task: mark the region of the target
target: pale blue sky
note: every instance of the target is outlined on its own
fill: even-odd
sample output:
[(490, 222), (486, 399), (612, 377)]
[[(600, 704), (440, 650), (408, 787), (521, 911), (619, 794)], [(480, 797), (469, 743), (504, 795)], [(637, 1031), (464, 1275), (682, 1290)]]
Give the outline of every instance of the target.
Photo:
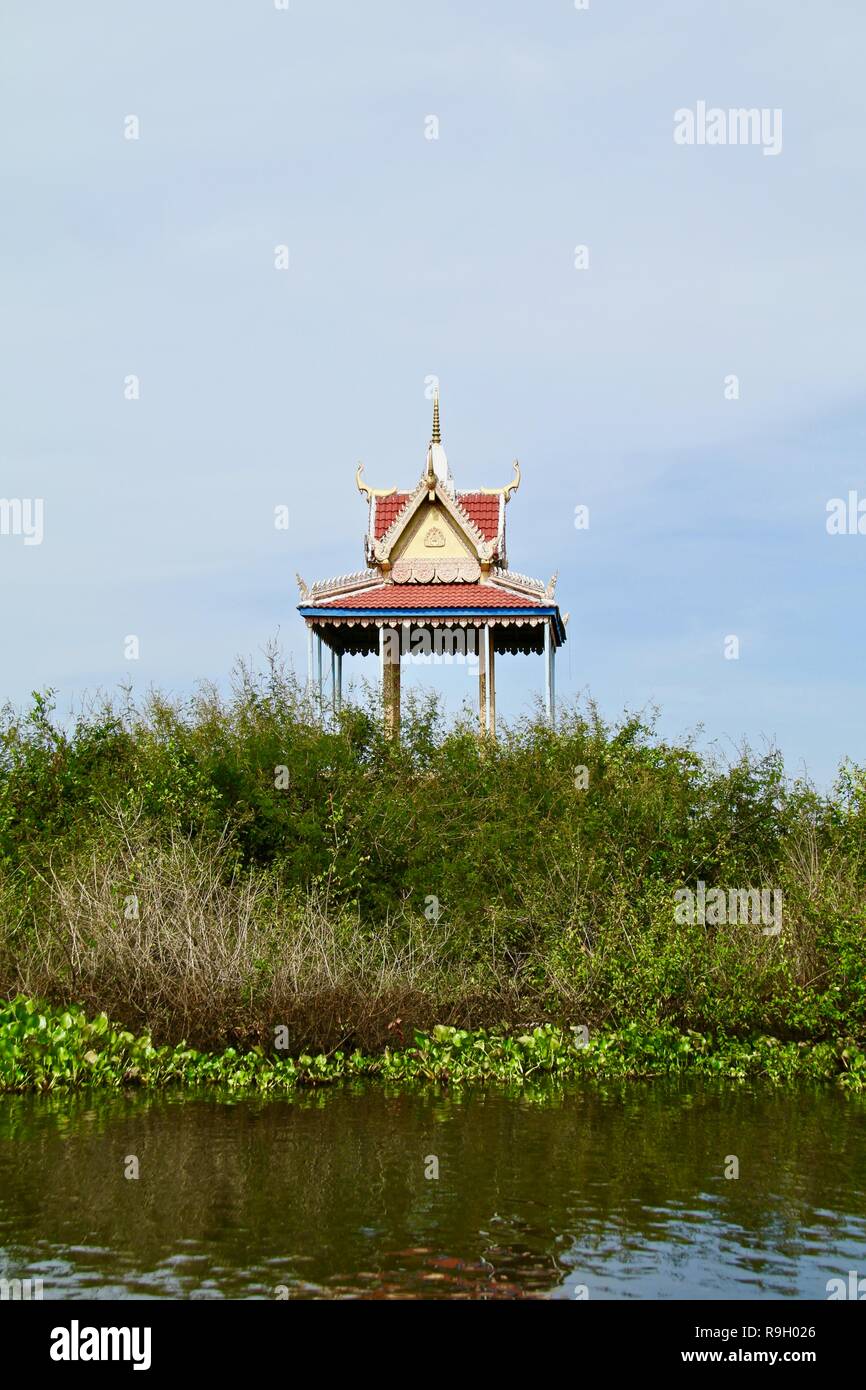
[[(410, 487), (420, 476), (429, 429), (426, 375), (441, 378), (444, 440), (458, 487), (503, 484), (517, 454), (525, 479), (508, 512), (510, 564), (544, 579), (559, 568), (558, 601), (572, 616), (558, 671), (561, 696), (589, 687), (607, 714), (657, 701), (669, 734), (703, 724), (708, 738), (779, 741), (791, 766), (827, 782), (843, 754), (865, 762), (863, 590), (866, 538), (826, 535), (826, 500), (866, 486), (864, 172), (866, 10), (853, 0), (812, 5), (766, 0), (710, 4), (593, 0), (585, 13), (569, 3), (408, 4), (254, 0), (65, 6), (7, 0), (0, 25), (0, 119), (3, 169), (0, 496), (45, 498), (44, 544), (0, 535), (3, 628), (1, 696), (21, 702), (34, 687), (57, 686), (62, 708), (86, 690), (132, 681), (184, 693), (201, 677), (224, 681), (236, 655), (256, 652), (275, 631), (299, 666), (305, 658), (294, 571), (309, 581), (363, 566), (364, 509), (353, 480), (359, 457), (373, 485)], [(783, 150), (675, 145), (673, 112), (697, 104), (782, 108)], [(541, 660), (500, 660), (499, 709), (516, 714), (542, 684)], [(126, 374), (141, 376), (141, 401), (123, 400)], [(273, 529), (274, 505), (290, 505), (289, 533)], [(591, 506), (590, 531), (574, 531), (575, 504)], [(125, 634), (140, 636), (141, 660), (123, 660)], [(273, 247), (290, 245), (290, 271), (273, 269)], [(471, 683), (454, 673), (444, 683), (452, 703)], [(590, 246), (590, 270), (573, 269), (575, 244)], [(723, 639), (740, 636), (740, 660), (724, 660)], [(724, 400), (726, 374), (740, 377), (740, 400)], [(138, 142), (122, 138), (128, 114), (142, 123)], [(437, 142), (423, 136), (429, 114), (441, 123)]]

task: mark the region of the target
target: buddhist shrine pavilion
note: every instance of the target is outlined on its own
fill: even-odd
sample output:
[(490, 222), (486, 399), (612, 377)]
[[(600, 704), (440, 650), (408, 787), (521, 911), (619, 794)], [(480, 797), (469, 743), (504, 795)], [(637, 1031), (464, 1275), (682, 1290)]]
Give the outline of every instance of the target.
[(298, 576), (301, 596), (299, 611), (306, 624), (308, 641), (308, 687), (321, 712), (325, 707), (323, 646), (330, 650), (330, 704), (337, 713), (342, 700), (342, 659), (344, 654), (379, 654), (385, 724), (394, 735), (399, 732), (401, 655), (464, 656), (478, 661), (480, 727), (482, 734), (495, 734), (495, 656), (522, 653), (544, 657), (546, 713), (551, 725), (555, 719), (555, 654), (565, 640), (565, 622), (554, 600), (556, 576), (546, 585), (508, 568), (506, 541), (506, 508), (520, 484), (520, 463), (513, 462), (513, 479), (504, 486), (457, 491), (441, 440), (438, 392), (434, 393), (432, 434), (421, 478), (410, 491), (369, 487), (359, 463), (355, 482), (367, 505), (364, 570), (306, 586)]

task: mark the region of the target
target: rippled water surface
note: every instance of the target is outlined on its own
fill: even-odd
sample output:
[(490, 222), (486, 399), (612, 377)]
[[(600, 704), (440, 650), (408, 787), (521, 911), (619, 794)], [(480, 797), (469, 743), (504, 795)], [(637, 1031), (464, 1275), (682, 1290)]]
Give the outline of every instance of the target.
[[(577, 1297), (584, 1285), (590, 1298), (826, 1298), (826, 1280), (866, 1271), (866, 1104), (829, 1090), (716, 1089), (657, 1082), (512, 1095), (494, 1091), (447, 1095), (431, 1091), (388, 1091), (374, 1086), (324, 1090), (280, 1100), (221, 1102), (210, 1097), (125, 1095), (60, 1098), (0, 1096), (0, 1276), (42, 1278), (45, 1297)], [(725, 1179), (732, 1155), (739, 1161), (739, 1179)], [(131, 1155), (138, 1159), (139, 1179), (125, 1177)]]

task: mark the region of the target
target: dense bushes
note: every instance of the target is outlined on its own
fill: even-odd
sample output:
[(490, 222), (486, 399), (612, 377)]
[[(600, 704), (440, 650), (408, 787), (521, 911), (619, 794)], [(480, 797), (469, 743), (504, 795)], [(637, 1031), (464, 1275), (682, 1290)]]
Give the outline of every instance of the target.
[[(227, 702), (210, 689), (183, 706), (155, 697), (145, 704), (93, 707), (68, 728), (55, 718), (49, 697), (37, 696), (26, 718), (7, 710), (0, 731), (0, 990), (76, 1001), (166, 1041), (267, 1041), (275, 1024), (286, 1023), (296, 1047), (376, 1046), (405, 1028), (556, 1021), (618, 1028), (633, 1020), (743, 1036), (766, 1031), (795, 1041), (866, 1037), (865, 778), (863, 770), (846, 764), (830, 797), (787, 779), (777, 754), (743, 754), (726, 767), (656, 737), (651, 722), (633, 716), (610, 728), (593, 708), (563, 713), (556, 733), (528, 719), (481, 744), (470, 726), (445, 727), (433, 702), (409, 701), (399, 745), (384, 738), (375, 706), (353, 705), (324, 730), (315, 724), (293, 680), (273, 665), (261, 677), (244, 670)], [(673, 892), (700, 881), (720, 888), (780, 888), (784, 903), (782, 932), (770, 937), (756, 924), (677, 924)]]

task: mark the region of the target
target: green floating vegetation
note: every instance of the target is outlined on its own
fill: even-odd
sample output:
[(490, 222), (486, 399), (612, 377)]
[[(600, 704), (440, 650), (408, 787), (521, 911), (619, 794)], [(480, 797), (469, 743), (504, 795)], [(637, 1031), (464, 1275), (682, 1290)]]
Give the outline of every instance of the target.
[(148, 1035), (137, 1036), (112, 1024), (104, 1013), (90, 1019), (80, 1007), (54, 1008), (40, 1001), (21, 996), (0, 1005), (0, 1091), (48, 1091), (97, 1086), (113, 1087), (216, 1086), (234, 1091), (269, 1093), (366, 1077), (387, 1081), (450, 1084), (528, 1084), (540, 1080), (643, 1078), (686, 1074), (738, 1081), (752, 1078), (777, 1083), (804, 1081), (832, 1082), (851, 1091), (866, 1091), (866, 1054), (851, 1039), (817, 1043), (786, 1042), (767, 1036), (742, 1040), (630, 1023), (621, 1029), (588, 1037), (580, 1028), (569, 1032), (546, 1023), (516, 1035), (438, 1025), (429, 1033), (415, 1033), (414, 1044), (369, 1056), (358, 1051), (288, 1057), (267, 1053), (260, 1047), (207, 1054), (184, 1046), (155, 1046)]

